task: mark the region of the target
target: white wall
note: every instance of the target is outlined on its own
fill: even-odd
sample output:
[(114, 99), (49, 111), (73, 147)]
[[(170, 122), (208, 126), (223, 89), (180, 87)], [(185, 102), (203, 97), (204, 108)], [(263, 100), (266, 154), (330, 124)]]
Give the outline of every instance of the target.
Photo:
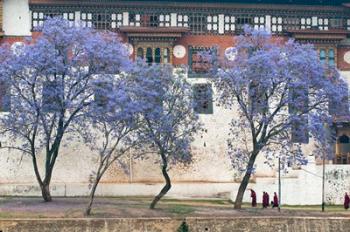
[(31, 20), (29, 7), (28, 0), (4, 0), (3, 11), (3, 29), (6, 36), (30, 36), (31, 34), (30, 29), (31, 31)]

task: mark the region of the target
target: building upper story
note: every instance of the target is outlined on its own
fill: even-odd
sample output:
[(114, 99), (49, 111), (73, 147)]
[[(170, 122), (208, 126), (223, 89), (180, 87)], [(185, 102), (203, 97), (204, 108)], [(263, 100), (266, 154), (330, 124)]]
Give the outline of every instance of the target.
[(199, 51), (217, 46), (220, 57), (226, 57), (225, 52), (227, 48), (234, 46), (234, 36), (241, 33), (244, 25), (248, 24), (257, 29), (264, 28), (277, 36), (288, 38), (294, 38), (302, 42), (313, 43), (319, 49), (320, 59), (325, 62), (336, 65), (341, 70), (350, 70), (350, 42), (348, 38), (350, 34), (350, 1), (329, 0), (243, 0), (201, 1), (197, 0), (187, 1), (182, 0), (170, 1), (86, 0), (4, 0), (0, 2), (3, 7), (3, 21), (0, 25), (3, 30), (3, 41), (12, 42), (20, 40), (24, 36), (32, 36), (36, 27), (42, 25), (46, 17), (60, 16), (70, 21), (72, 25), (78, 22), (87, 27), (92, 27), (103, 30), (109, 30), (118, 32), (127, 44), (130, 50), (131, 57), (142, 57), (151, 62), (171, 63), (175, 65), (187, 64), (190, 72), (196, 73), (196, 61), (195, 55)]

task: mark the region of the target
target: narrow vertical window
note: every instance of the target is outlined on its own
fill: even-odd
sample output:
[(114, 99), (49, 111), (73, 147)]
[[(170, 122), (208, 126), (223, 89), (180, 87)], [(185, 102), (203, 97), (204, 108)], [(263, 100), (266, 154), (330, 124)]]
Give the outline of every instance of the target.
[(289, 88), (289, 104), (288, 108), (290, 117), (291, 129), (291, 138), (292, 142), (297, 143), (303, 143), (307, 144), (309, 141), (308, 115), (307, 111), (309, 102), (308, 90), (306, 86), (294, 85)]
[(58, 81), (56, 80), (52, 80), (54, 81), (46, 81), (43, 83), (42, 98), (42, 107), (44, 112), (57, 112), (61, 108), (62, 100), (62, 95), (63, 93)]
[(255, 114), (262, 114), (266, 113), (267, 109), (268, 103), (267, 99), (265, 95), (266, 91), (260, 86), (258, 85), (260, 84), (253, 81), (252, 81), (249, 86), (249, 101), (251, 113), (254, 115)]
[(283, 21), (282, 17), (272, 17), (271, 20), (272, 28), (271, 26), (271, 31), (277, 33), (282, 32), (283, 30)]
[(153, 59), (152, 48), (148, 47), (146, 51), (146, 61), (148, 64), (152, 64), (153, 63)]
[(339, 91), (340, 95), (339, 94), (340, 99), (337, 99), (333, 96), (329, 96), (329, 100), (328, 105), (329, 114), (335, 116), (347, 116), (349, 113), (349, 100), (348, 87), (345, 82), (341, 87)]
[(137, 50), (137, 58), (139, 58), (143, 59), (144, 57), (144, 53), (143, 48), (139, 47)]
[(163, 51), (163, 63), (169, 63), (170, 62), (169, 57), (170, 52), (169, 48), (165, 48)]
[(150, 26), (153, 27), (158, 27), (158, 22), (159, 24), (158, 19), (158, 15), (151, 15), (150, 18)]
[(324, 64), (326, 60), (326, 53), (325, 49), (320, 49), (319, 53), (319, 57), (322, 64), (323, 63)]
[(200, 114), (212, 114), (213, 112), (213, 102), (212, 89), (211, 84), (196, 84), (193, 86), (194, 104), (195, 102), (194, 108), (195, 112), (199, 113)]
[(113, 91), (113, 88), (111, 82), (106, 81), (102, 81), (95, 84), (94, 93), (94, 99), (96, 106), (109, 110), (112, 106), (110, 104), (110, 98), (109, 94)]
[(155, 56), (155, 61), (153, 62), (157, 63), (160, 63), (161, 61), (161, 52), (160, 48), (156, 48), (155, 50), (155, 54), (154, 58)]
[(301, 18), (300, 23), (300, 28), (303, 29), (310, 29), (311, 27), (311, 18)]
[(328, 52), (328, 64), (332, 66), (336, 65), (335, 64), (335, 54), (334, 49), (329, 49)]

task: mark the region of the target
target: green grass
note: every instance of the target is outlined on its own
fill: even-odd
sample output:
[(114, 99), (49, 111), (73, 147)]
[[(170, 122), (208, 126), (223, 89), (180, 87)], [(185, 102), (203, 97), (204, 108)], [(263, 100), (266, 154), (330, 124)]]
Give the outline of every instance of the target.
[(174, 205), (170, 206), (166, 208), (165, 207), (165, 211), (167, 211), (167, 212), (179, 215), (184, 215), (189, 214), (195, 211), (196, 210), (192, 207), (185, 205)]

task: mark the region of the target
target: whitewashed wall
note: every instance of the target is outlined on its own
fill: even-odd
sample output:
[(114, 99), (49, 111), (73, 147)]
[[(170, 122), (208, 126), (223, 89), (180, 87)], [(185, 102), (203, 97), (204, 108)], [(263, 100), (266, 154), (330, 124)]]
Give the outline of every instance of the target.
[[(173, 187), (169, 192), (169, 196), (178, 197), (203, 197), (224, 196), (234, 198), (238, 188), (239, 184), (234, 182), (234, 172), (230, 165), (230, 161), (227, 155), (227, 148), (226, 141), (229, 130), (228, 124), (234, 115), (234, 111), (230, 111), (217, 107), (214, 102), (214, 114), (200, 116), (208, 132), (198, 136), (193, 145), (194, 163), (189, 167), (177, 166), (170, 171), (171, 178), (174, 182)], [(70, 142), (69, 146), (62, 149), (53, 174), (52, 187), (52, 194), (58, 196), (70, 196), (87, 195), (89, 191), (88, 186), (89, 175), (96, 167), (97, 156), (91, 153), (87, 148), (80, 144)], [(153, 195), (161, 189), (163, 180), (159, 165), (155, 165), (156, 157), (152, 157), (147, 160), (129, 160), (129, 173), (124, 173), (117, 165), (113, 166), (105, 176), (98, 190), (98, 195)], [(40, 195), (40, 191), (36, 183), (30, 157), (23, 156), (19, 153), (0, 150), (0, 195)], [(321, 194), (321, 166), (316, 166), (312, 156), (309, 165), (300, 170), (292, 170), (282, 178), (282, 202), (286, 204), (320, 204)], [(6, 36), (30, 36), (31, 23), (28, 0), (4, 0), (4, 30)], [(341, 203), (343, 192), (350, 188), (349, 178), (342, 178), (345, 176), (350, 175), (350, 167), (345, 165), (327, 165), (328, 176), (337, 180), (327, 184), (329, 202)], [(261, 155), (257, 160), (257, 170), (254, 182), (248, 188), (253, 187), (257, 192), (260, 203), (262, 191), (267, 191), (272, 195), (278, 188), (276, 171), (263, 164), (264, 160)], [(203, 79), (191, 79), (192, 83), (207, 82)], [(350, 84), (350, 72), (341, 72), (345, 76)], [(42, 172), (44, 165), (42, 154), (39, 160)], [(250, 201), (248, 190), (244, 201)], [(312, 148), (306, 149), (311, 153)], [(338, 173), (343, 173), (341, 178)]]
[(30, 29), (31, 31), (31, 21), (28, 0), (4, 0), (3, 7), (3, 29), (6, 36), (30, 36), (31, 34)]

